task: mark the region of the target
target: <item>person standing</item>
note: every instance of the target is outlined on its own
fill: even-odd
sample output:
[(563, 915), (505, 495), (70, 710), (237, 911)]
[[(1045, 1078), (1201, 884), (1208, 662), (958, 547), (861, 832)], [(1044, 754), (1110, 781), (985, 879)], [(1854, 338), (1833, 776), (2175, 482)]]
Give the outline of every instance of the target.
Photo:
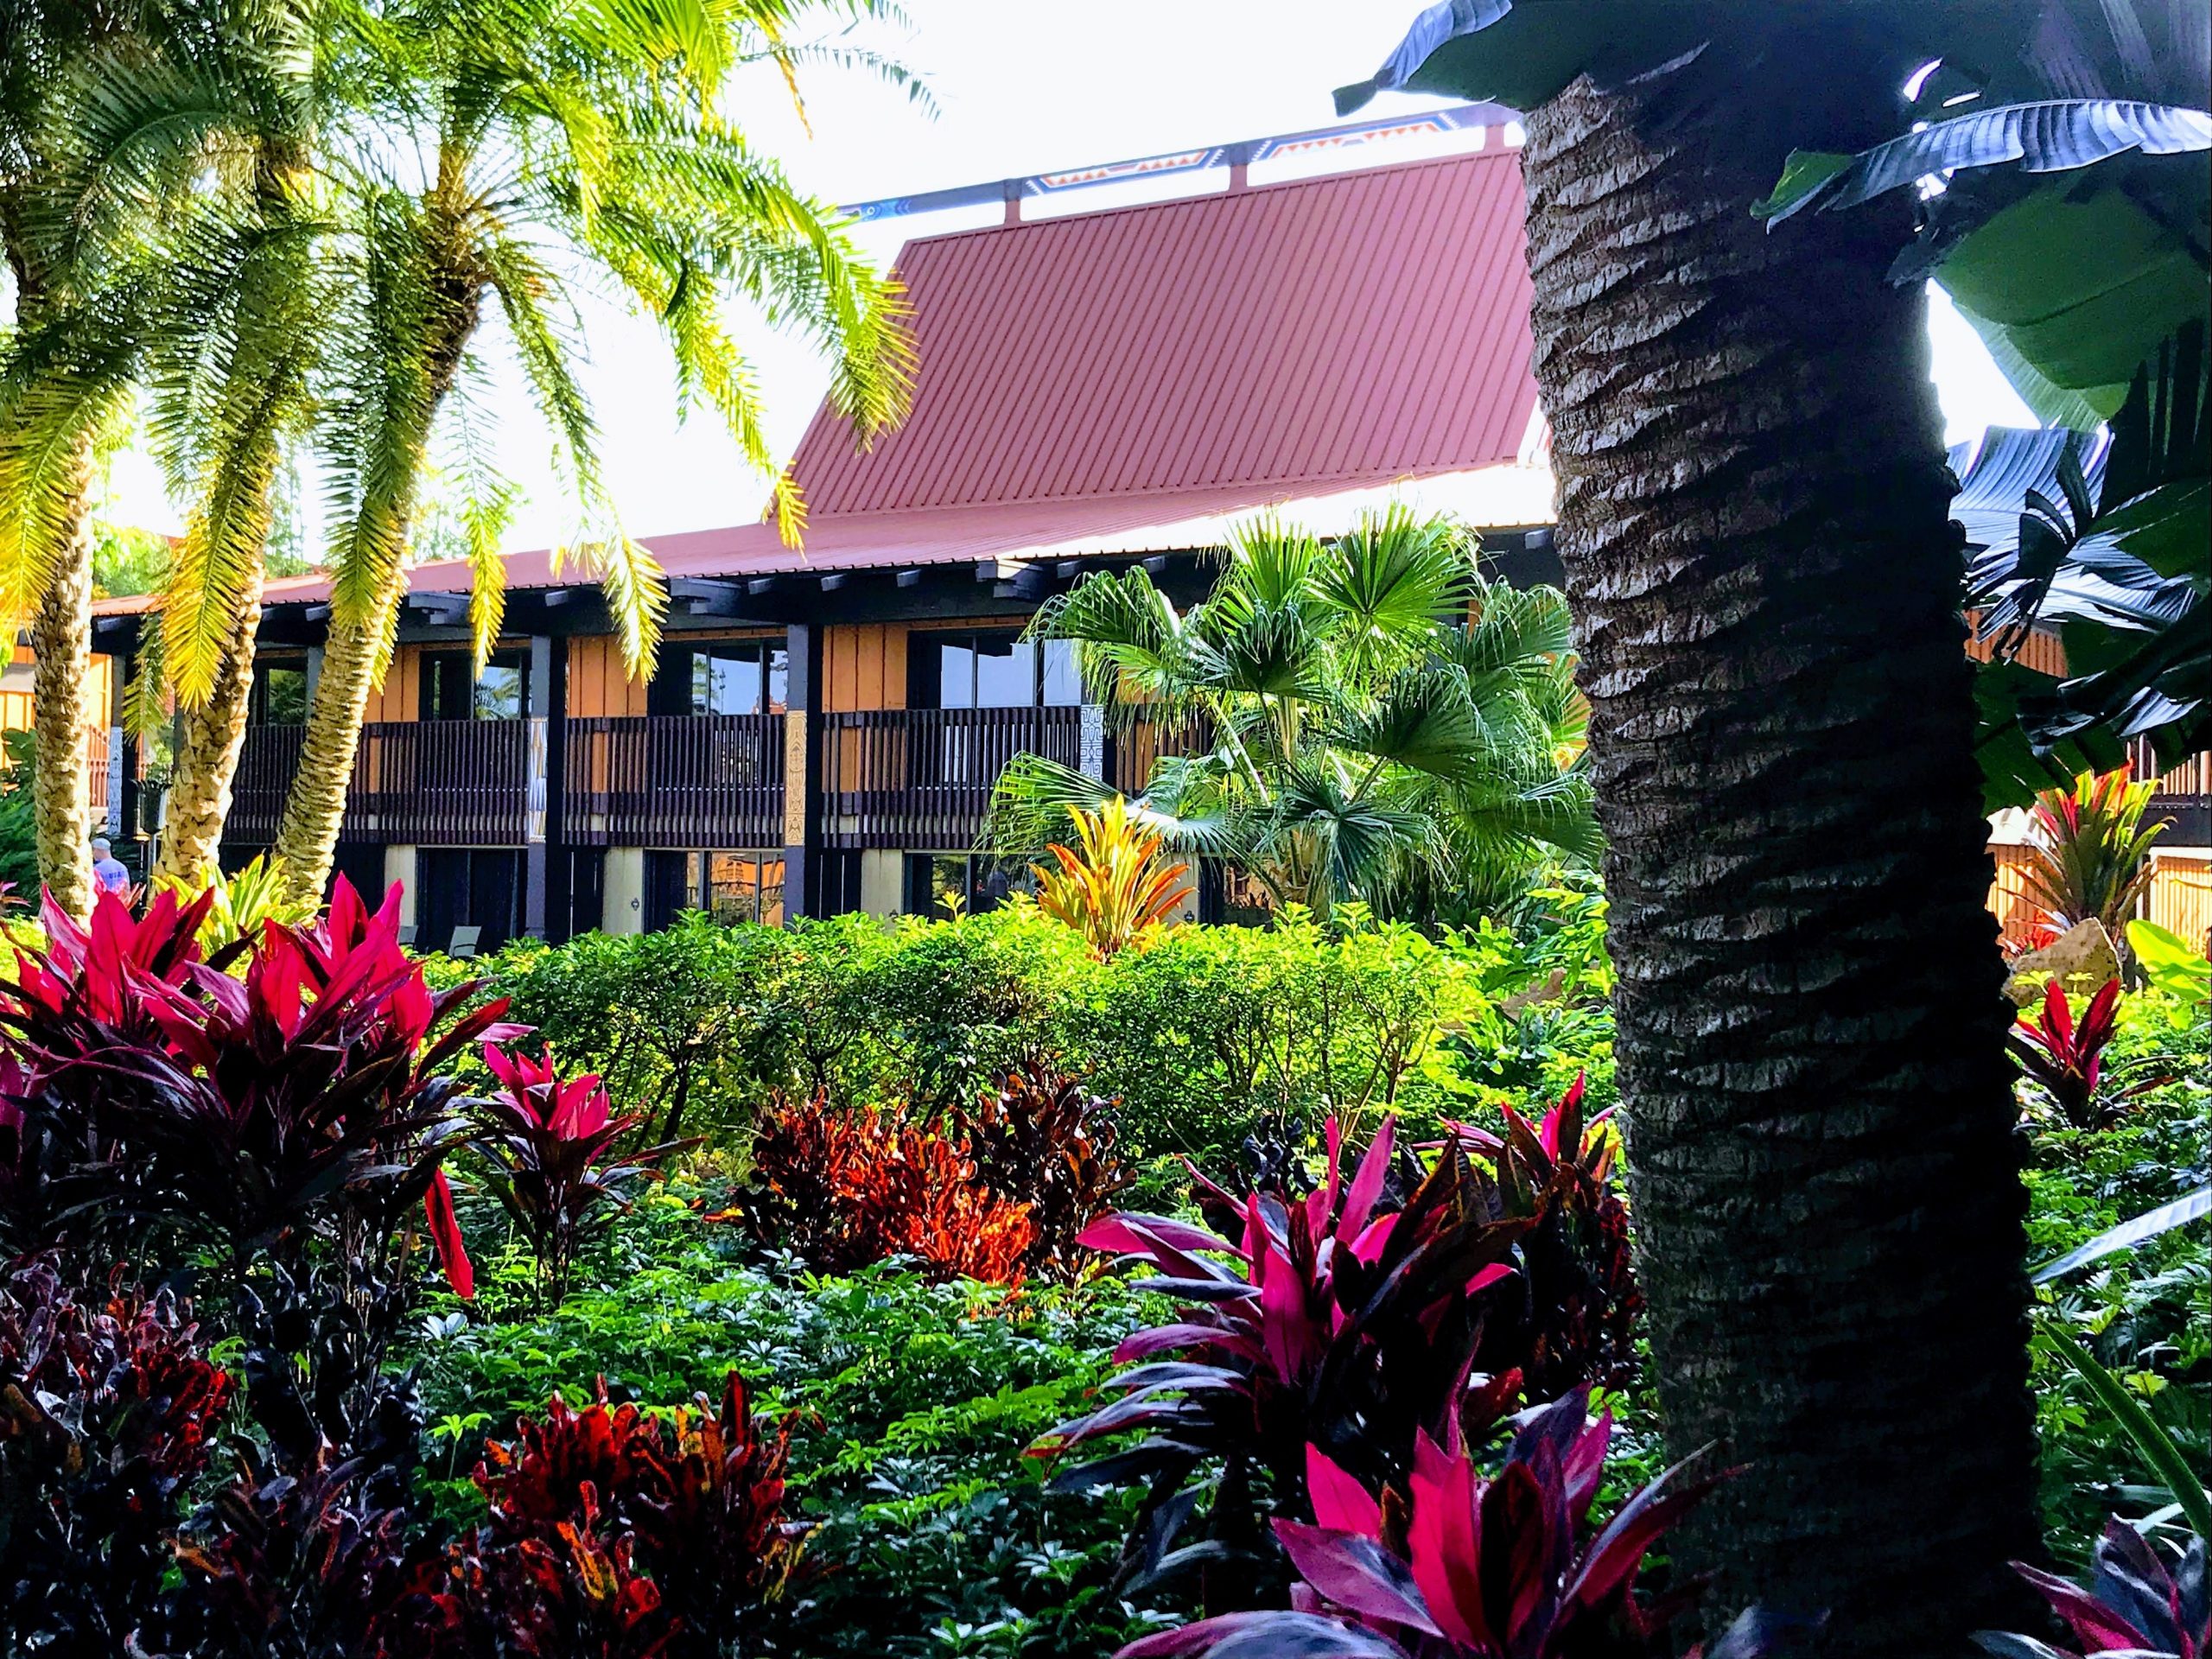
[(93, 878), (98, 891), (126, 896), (131, 884), (130, 873), (126, 866), (114, 857), (110, 840), (104, 836), (95, 836), (92, 842)]

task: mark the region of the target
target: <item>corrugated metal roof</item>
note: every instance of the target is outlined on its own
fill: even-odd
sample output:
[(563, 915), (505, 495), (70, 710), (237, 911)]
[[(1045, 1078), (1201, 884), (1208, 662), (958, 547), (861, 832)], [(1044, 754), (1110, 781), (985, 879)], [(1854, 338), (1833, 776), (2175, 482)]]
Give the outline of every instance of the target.
[[(810, 508), (804, 548), (786, 549), (758, 521), (646, 538), (671, 575), (734, 575), (936, 563), (1023, 554), (1160, 550), (1245, 511), (1336, 499), (1400, 482), (1432, 479), (1477, 523), (1528, 523), (1549, 491), (1531, 359), (1518, 151), (1501, 146), (1461, 156), (916, 240), (899, 257), (915, 315), (920, 368), (911, 418), (863, 454), (825, 404), (793, 461)], [(414, 592), (467, 591), (467, 566), (436, 563), (412, 572)], [(509, 586), (526, 589), (552, 582), (547, 553), (510, 555)], [(321, 601), (327, 584), (312, 576), (270, 583), (268, 603)], [(101, 602), (109, 615), (146, 607), (141, 600)]]
[(911, 418), (864, 454), (825, 404), (801, 442), (793, 464), (817, 531), (834, 516), (937, 506), (1060, 501), (1224, 486), (1360, 482), (1470, 469), (1515, 458), (1535, 410), (1518, 152), (1504, 149), (914, 241), (898, 260), (913, 306), (920, 368)]

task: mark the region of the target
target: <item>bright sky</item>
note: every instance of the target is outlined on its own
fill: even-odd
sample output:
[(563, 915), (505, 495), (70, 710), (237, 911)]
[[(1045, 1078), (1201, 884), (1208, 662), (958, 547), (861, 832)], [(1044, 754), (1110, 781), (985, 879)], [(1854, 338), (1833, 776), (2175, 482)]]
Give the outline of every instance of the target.
[[(798, 185), (833, 201), (862, 200), (1330, 124), (1332, 88), (1371, 73), (1418, 10), (1417, 0), (1127, 0), (1106, 9), (1059, 0), (908, 0), (908, 25), (874, 29), (863, 38), (924, 75), (938, 105), (933, 118), (875, 79), (836, 68), (816, 69), (804, 83), (812, 133), (800, 124), (772, 71), (751, 81), (738, 111), (757, 143), (783, 157)], [(682, 423), (658, 334), (603, 299), (589, 303), (581, 320), (591, 355), (585, 376), (601, 428), (604, 467), (627, 529), (642, 536), (754, 518), (766, 492), (709, 415)], [(526, 491), (509, 545), (546, 546), (576, 528), (551, 467), (550, 444), (512, 373), (502, 372), (486, 406), (496, 413), (501, 465)], [(1972, 333), (1936, 295), (1931, 321), (1934, 371), (1952, 442), (1993, 424), (2034, 424)], [(769, 404), (770, 428), (780, 454), (794, 448), (827, 382), (805, 349), (756, 327), (742, 331)], [(112, 467), (107, 517), (172, 531), (181, 518), (149, 462), (126, 453)], [(864, 245), (887, 262), (905, 239), (994, 222), (996, 207), (878, 222), (859, 229)], [(1079, 191), (1048, 209), (1032, 200), (1024, 213), (1090, 211), (1132, 200), (1224, 187), (1217, 171), (1142, 186)], [(1357, 151), (1363, 162), (1409, 159), (1423, 150), (1409, 142)], [(1386, 94), (1362, 116), (1433, 106), (1438, 100)]]

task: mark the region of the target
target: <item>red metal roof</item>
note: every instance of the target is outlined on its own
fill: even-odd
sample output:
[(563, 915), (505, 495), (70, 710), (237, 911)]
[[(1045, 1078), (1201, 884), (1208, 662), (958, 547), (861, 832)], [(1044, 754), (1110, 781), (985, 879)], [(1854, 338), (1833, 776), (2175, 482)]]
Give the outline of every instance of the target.
[(798, 448), (794, 467), (817, 529), (831, 516), (938, 506), (1046, 502), (1257, 485), (1353, 483), (1471, 468), (1515, 459), (1534, 408), (1518, 151), (1503, 149), (915, 241), (899, 257), (913, 308), (920, 368), (912, 416), (865, 454), (855, 450), (848, 425), (823, 406)]
[[(914, 408), (906, 423), (862, 454), (826, 404), (816, 415), (793, 461), (810, 509), (804, 548), (783, 547), (770, 525), (754, 522), (646, 538), (670, 575), (702, 576), (942, 563), (1093, 537), (1142, 541), (1143, 528), (1399, 480), (1460, 474), (1516, 461), (1535, 413), (1518, 150), (1499, 147), (1466, 155), (916, 240), (901, 252), (920, 354)], [(416, 567), (413, 591), (467, 591), (468, 567), (457, 562)], [(511, 588), (550, 584), (549, 556), (540, 550), (509, 556)], [(269, 603), (326, 600), (327, 583), (313, 576), (270, 584)], [(103, 601), (103, 613), (141, 608), (147, 601)]]

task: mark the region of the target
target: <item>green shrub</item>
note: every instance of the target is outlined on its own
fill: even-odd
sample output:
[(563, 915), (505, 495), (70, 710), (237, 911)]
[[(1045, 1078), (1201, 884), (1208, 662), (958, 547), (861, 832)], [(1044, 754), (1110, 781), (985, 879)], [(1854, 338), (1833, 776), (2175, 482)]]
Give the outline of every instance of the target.
[[(1120, 1102), (1116, 1118), (1126, 1157), (1232, 1156), (1249, 1134), (1303, 1134), (1332, 1109), (1356, 1125), (1391, 1109), (1421, 1131), (1488, 1100), (1554, 1097), (1586, 1068), (1598, 1100), (1611, 1099), (1610, 1030), (1600, 900), (1563, 891), (1521, 934), (1491, 925), (1440, 940), (1346, 905), (1325, 925), (1294, 911), (1267, 928), (1185, 926), (1166, 931), (1152, 946), (1094, 962), (1076, 933), (1023, 904), (948, 921), (841, 917), (779, 928), (719, 926), (694, 913), (659, 935), (587, 937), (555, 949), (519, 944), (484, 965), (518, 1019), (538, 1027), (567, 1062), (601, 1072), (620, 1106), (647, 1114), (656, 1139), (748, 1124), (774, 1093), (868, 1104), (902, 1099), (924, 1116), (971, 1101), (1008, 1069), (1047, 1060)], [(1524, 1008), (1515, 1000), (1533, 988), (1546, 995)]]
[(1159, 1313), (1116, 1278), (1078, 1287), (995, 1288), (963, 1281), (936, 1285), (879, 1268), (843, 1278), (817, 1278), (785, 1263), (745, 1266), (736, 1230), (702, 1220), (716, 1197), (679, 1190), (648, 1197), (588, 1255), (576, 1294), (544, 1317), (502, 1324), (471, 1324), (452, 1301), (418, 1347), (439, 1506), (450, 1523), (469, 1526), (482, 1519), (482, 1496), (467, 1478), (485, 1437), (503, 1438), (557, 1387), (570, 1400), (589, 1399), (601, 1375), (614, 1401), (683, 1401), (734, 1367), (760, 1381), (760, 1406), (794, 1413), (785, 1507), (812, 1526), (789, 1597), (776, 1611), (775, 1652), (920, 1656), (998, 1652), (1093, 1659), (1190, 1610), (1154, 1605), (1110, 1588), (1132, 1503), (1046, 1493), (1051, 1470), (1021, 1449), (1075, 1410), (1109, 1371), (1113, 1344)]

